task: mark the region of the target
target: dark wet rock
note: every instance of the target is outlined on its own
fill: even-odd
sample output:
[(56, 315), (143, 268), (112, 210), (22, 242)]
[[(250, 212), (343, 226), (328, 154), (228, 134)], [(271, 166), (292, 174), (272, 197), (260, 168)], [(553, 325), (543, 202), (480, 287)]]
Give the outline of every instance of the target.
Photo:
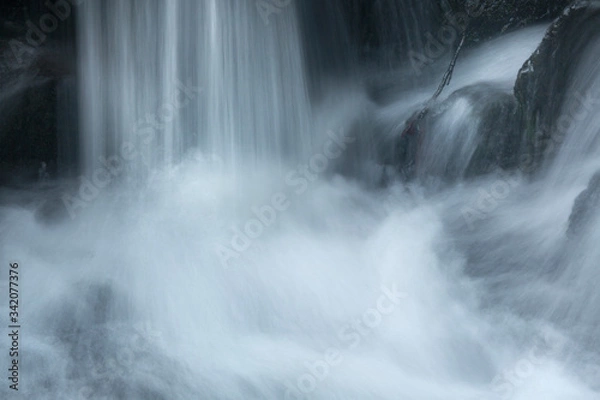
[(485, 174), (497, 169), (510, 170), (517, 168), (520, 160), (519, 155), (521, 144), (521, 136), (518, 123), (518, 109), (516, 99), (510, 94), (493, 90), (469, 93), (466, 88), (465, 91), (474, 106), (474, 113), (480, 116), (478, 130), (479, 142), (469, 162), (465, 175), (469, 177)]
[(552, 25), (547, 32), (541, 44), (535, 52), (525, 63), (519, 73), (515, 86), (515, 94), (521, 110), (521, 126), (526, 138), (526, 150), (537, 167), (541, 164), (549, 144), (560, 132), (557, 122), (565, 100), (569, 79), (574, 73), (588, 46), (595, 39), (600, 38), (600, 1), (577, 1), (564, 12)]
[(567, 235), (568, 237), (573, 238), (584, 232), (590, 224), (600, 213), (600, 170), (591, 179), (587, 187), (575, 200), (569, 220)]
[(407, 125), (396, 124), (397, 134), (391, 141), (383, 143), (380, 149), (381, 159), (398, 170), (401, 176), (408, 179), (432, 176), (449, 181), (481, 175), (498, 169), (509, 170), (518, 168), (520, 159), (519, 154), (522, 138), (519, 130), (517, 101), (512, 95), (487, 84), (479, 84), (463, 88), (455, 92), (446, 100), (431, 107), (422, 119), (407, 130)]
[[(34, 182), (44, 177), (56, 177), (58, 169), (65, 170), (73, 170), (76, 160), (77, 142), (77, 89), (74, 83), (74, 66), (60, 62), (60, 56), (52, 51), (46, 51), (35, 55), (32, 59), (27, 59), (21, 64), (5, 67), (4, 74), (0, 76), (0, 185), (4, 186), (24, 182)], [(40, 168), (44, 165), (45, 172), (40, 177)]]
[(14, 179), (37, 180), (39, 171), (42, 161), (51, 166), (49, 172), (54, 168), (56, 159), (57, 140), (56, 129), (56, 81), (32, 77), (28, 86), (22, 87), (18, 83), (3, 93), (0, 103), (0, 184), (7, 184)]
[(453, 0), (448, 0), (448, 4), (454, 13), (462, 12), (469, 15), (469, 41), (477, 41), (484, 40), (504, 32), (542, 21), (549, 21), (559, 16), (562, 11), (568, 6), (572, 0)]
[[(348, 34), (357, 50), (360, 59), (368, 62), (376, 60), (381, 65), (385, 63), (389, 66), (403, 60), (410, 49), (421, 49), (426, 42), (425, 34), (436, 28), (443, 16), (443, 8), (439, 1), (405, 0), (387, 0), (383, 1), (361, 0), (337, 0), (338, 8), (341, 12), (347, 27)], [(319, 7), (323, 8), (322, 1), (316, 1)]]
[[(441, 28), (453, 30), (458, 34), (464, 17), (470, 22), (469, 40), (471, 44), (500, 34), (505, 31), (542, 21), (550, 21), (559, 15), (571, 0), (357, 0), (332, 0), (325, 2), (317, 0), (305, 0), (297, 2), (302, 30), (305, 36), (305, 49), (309, 56), (308, 69), (328, 70), (333, 68), (337, 74), (349, 65), (349, 60), (354, 59), (369, 65), (376, 65), (382, 69), (398, 67), (410, 58), (409, 51), (427, 55), (427, 47), (434, 41), (441, 41), (440, 35), (447, 36), (448, 32), (440, 32)], [(456, 36), (450, 45), (442, 44), (442, 52), (435, 59), (451, 54), (458, 41)]]
[[(428, 33), (436, 33), (438, 28), (443, 22), (443, 10), (438, 0), (385, 0), (381, 1), (365, 0), (304, 0), (296, 2), (301, 30), (303, 37), (302, 43), (306, 57), (305, 62), (311, 99), (318, 101), (332, 81), (374, 79), (378, 82), (381, 75), (394, 71), (393, 81), (397, 82), (398, 78), (397, 69), (408, 63), (410, 52), (423, 53), (428, 40)], [(413, 88), (416, 74), (406, 75), (406, 85)], [(376, 70), (377, 74), (367, 74), (374, 76), (365, 77), (364, 70)], [(388, 86), (387, 82), (380, 85), (383, 87)]]
[[(75, 7), (71, 7), (72, 13), (58, 22), (55, 29), (42, 33), (43, 37), (31, 35), (32, 25), (39, 29), (40, 20), (53, 13), (45, 0), (5, 0), (0, 6), (0, 186), (26, 182), (37, 182), (40, 166), (45, 163), (47, 177), (55, 177), (58, 168), (69, 170), (74, 168), (64, 162), (75, 163), (75, 148), (58, 142), (77, 144), (77, 138), (64, 136), (65, 132), (74, 133), (72, 128), (65, 129), (66, 121), (60, 121), (64, 108), (76, 109), (76, 100), (66, 99), (64, 82), (72, 80), (75, 75), (75, 45), (74, 38), (75, 18)], [(31, 40), (35, 36), (37, 41)]]

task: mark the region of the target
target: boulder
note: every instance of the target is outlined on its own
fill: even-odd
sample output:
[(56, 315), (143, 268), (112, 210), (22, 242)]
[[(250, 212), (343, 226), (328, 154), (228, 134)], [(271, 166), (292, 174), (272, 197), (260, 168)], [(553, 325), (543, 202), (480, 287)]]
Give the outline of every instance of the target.
[(408, 179), (432, 176), (448, 181), (477, 176), (499, 169), (507, 170), (514, 169), (519, 166), (519, 157), (522, 139), (519, 128), (518, 107), (513, 95), (488, 84), (477, 84), (460, 89), (450, 95), (447, 100), (431, 107), (423, 118), (408, 130), (398, 121), (388, 121), (383, 130), (398, 129), (396, 135), (388, 142), (383, 142), (380, 148), (380, 154), (384, 164), (393, 166), (403, 177)]
[(569, 219), (567, 234), (568, 238), (574, 238), (578, 236), (586, 230), (594, 220), (598, 218), (600, 207), (600, 171), (598, 171), (591, 179), (587, 187), (575, 200)]
[(551, 25), (539, 47), (525, 63), (519, 73), (514, 90), (519, 105), (521, 120), (521, 126), (526, 138), (526, 153), (530, 154), (536, 167), (540, 165), (546, 154), (549, 143), (562, 141), (555, 137), (560, 133), (557, 124), (567, 91), (569, 80), (578, 66), (578, 62), (584, 55), (589, 44), (600, 35), (600, 0), (592, 1), (577, 1), (565, 10), (563, 14)]
[[(571, 0), (466, 0), (446, 0), (451, 8), (453, 12), (464, 12), (471, 16), (470, 21), (469, 38), (471, 42), (485, 40), (504, 32), (542, 21), (548, 21), (558, 17), (563, 10), (568, 6)], [(440, 0), (443, 4), (445, 0)]]

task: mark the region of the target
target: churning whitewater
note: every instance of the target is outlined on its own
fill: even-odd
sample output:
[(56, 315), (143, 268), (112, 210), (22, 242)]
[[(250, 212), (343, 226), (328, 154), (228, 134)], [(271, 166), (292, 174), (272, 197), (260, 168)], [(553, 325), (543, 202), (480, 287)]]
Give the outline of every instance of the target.
[[(570, 119), (544, 174), (528, 175), (526, 162), (512, 175), (495, 172), (468, 180), (440, 179), (449, 164), (460, 176), (477, 148), (478, 104), (466, 95), (452, 101), (426, 133), (413, 180), (403, 181), (376, 163), (366, 143), (386, 139), (436, 90), (437, 82), (409, 89), (383, 105), (372, 102), (365, 87), (350, 79), (331, 83), (318, 104), (310, 104), (295, 6), (282, 7), (266, 24), (253, 3), (213, 0), (140, 3), (114, 1), (83, 3), (80, 17), (84, 176), (76, 182), (43, 183), (25, 190), (5, 190), (4, 196), (27, 199), (29, 207), (1, 206), (1, 251), (19, 262), (24, 331), (20, 396), (29, 399), (157, 399), (478, 400), (491, 399), (598, 400), (600, 395), (598, 268), (600, 220), (592, 218), (582, 234), (567, 235), (573, 203), (600, 167), (600, 72), (594, 51), (580, 63), (568, 88), (561, 114)], [(548, 26), (534, 26), (514, 32), (464, 51), (443, 98), (458, 89), (482, 87), (501, 94), (512, 91), (519, 69), (540, 43)], [(358, 128), (364, 121), (382, 127), (379, 139)]]

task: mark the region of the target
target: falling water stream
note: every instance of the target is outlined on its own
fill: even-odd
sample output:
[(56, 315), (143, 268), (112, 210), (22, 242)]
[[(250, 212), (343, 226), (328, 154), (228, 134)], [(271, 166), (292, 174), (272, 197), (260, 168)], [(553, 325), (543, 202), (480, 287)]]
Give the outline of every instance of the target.
[[(82, 155), (89, 178), (111, 158), (118, 176), (63, 220), (50, 222), (30, 207), (2, 206), (1, 253), (19, 261), (23, 318), (22, 399), (177, 399), (468, 400), (499, 399), (592, 400), (600, 398), (599, 307), (596, 285), (600, 219), (575, 241), (565, 235), (573, 202), (599, 168), (598, 103), (569, 126), (557, 155), (540, 176), (492, 174), (446, 186), (430, 185), (426, 179), (377, 188), (336, 172), (335, 167), (361, 133), (348, 129), (368, 108), (383, 125), (402, 121), (435, 91), (436, 83), (403, 93), (385, 106), (374, 106), (360, 84), (339, 84), (318, 107), (309, 103), (301, 40), (292, 4), (265, 22), (252, 2), (226, 0), (154, 2), (110, 0), (84, 3), (81, 16)], [(521, 66), (541, 42), (546, 26), (522, 29), (471, 49), (459, 59), (453, 80), (444, 97), (459, 88), (482, 83), (509, 93)], [(450, 107), (432, 132), (423, 170), (434, 171), (453, 161), (444, 155), (460, 144), (459, 157), (470, 157), (478, 121), (468, 100), (461, 99)], [(581, 62), (566, 96), (565, 114), (572, 108), (578, 92), (600, 97), (599, 70), (591, 55)]]
[(82, 29), (80, 75), (82, 82), (82, 112), (86, 134), (82, 151), (88, 172), (97, 167), (100, 157), (118, 155), (123, 144), (138, 148), (143, 155), (144, 165), (151, 167), (180, 161), (184, 153), (192, 147), (200, 149), (241, 170), (256, 162), (290, 160), (309, 151), (312, 145), (310, 110), (304, 80), (302, 53), (294, 7), (290, 5), (267, 24), (252, 1), (185, 0), (165, 1), (120, 1), (86, 2), (80, 22)]

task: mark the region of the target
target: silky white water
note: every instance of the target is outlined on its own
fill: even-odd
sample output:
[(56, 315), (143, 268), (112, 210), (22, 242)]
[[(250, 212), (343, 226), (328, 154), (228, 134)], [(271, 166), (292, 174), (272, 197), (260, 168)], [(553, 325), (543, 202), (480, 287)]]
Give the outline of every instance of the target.
[(81, 150), (86, 171), (90, 174), (101, 162), (101, 158), (118, 155), (123, 144), (137, 148), (144, 156), (131, 167), (167, 165), (179, 161), (191, 146), (216, 155), (226, 163), (241, 169), (257, 162), (290, 160), (310, 150), (313, 144), (310, 113), (304, 79), (302, 52), (294, 8), (290, 3), (267, 21), (253, 1), (214, 0), (130, 1), (109, 0), (101, 2), (87, 2), (82, 5), (80, 21), (80, 49), (81, 111), (85, 133)]
[[(593, 173), (597, 146), (591, 145), (587, 157), (573, 158), (567, 146), (548, 173), (539, 178), (491, 175), (433, 192), (420, 183), (398, 184), (375, 191), (351, 179), (302, 167), (328, 146), (343, 151), (339, 156), (323, 156), (332, 167), (353, 142), (345, 129), (368, 102), (359, 89), (348, 89), (329, 109), (308, 113), (301, 104), (275, 101), (303, 76), (286, 70), (292, 81), (246, 82), (246, 95), (258, 91), (257, 97), (235, 97), (227, 91), (230, 74), (213, 53), (211, 68), (224, 73), (200, 94), (209, 122), (202, 127), (207, 147), (188, 151), (167, 151), (186, 138), (179, 131), (189, 118), (175, 119), (157, 136), (165, 146), (150, 147), (181, 162), (146, 166), (128, 169), (69, 218), (50, 222), (35, 207), (2, 206), (0, 240), (3, 263), (18, 262), (21, 269), (23, 344), (21, 397), (31, 399), (445, 399), (599, 399), (600, 377), (597, 330), (596, 262), (599, 223), (580, 242), (569, 242), (564, 233), (573, 202)], [(467, 54), (457, 65), (455, 88), (485, 80), (509, 90), (521, 65), (540, 42), (543, 29), (531, 27)], [(127, 125), (136, 112), (116, 106), (122, 95), (103, 86), (106, 77), (85, 87), (104, 92), (100, 97), (89, 95), (88, 124), (93, 130), (104, 124)], [(145, 90), (140, 81), (158, 79), (166, 86), (147, 86), (159, 93), (169, 90), (166, 83), (181, 65), (170, 65), (159, 77), (119, 76), (111, 84), (128, 94)], [(116, 129), (113, 139), (94, 130), (89, 133), (92, 162), (125, 139)], [(436, 88), (432, 84), (377, 113), (408, 114)], [(564, 144), (583, 135), (593, 144), (598, 113), (591, 113), (570, 126)], [(278, 130), (281, 125), (313, 130), (309, 140)], [(289, 158), (274, 133), (300, 146)], [(449, 116), (468, 126), (471, 115), (459, 106)], [(251, 114), (255, 124), (248, 128), (258, 136), (237, 136)], [(597, 88), (598, 82), (590, 76), (571, 89)], [(227, 44), (212, 43), (207, 52), (234, 51)], [(172, 16), (170, 11), (161, 14), (167, 36)], [(295, 44), (289, 36), (279, 38), (286, 52)], [(465, 217), (465, 207), (478, 210), (477, 219)], [(205, 16), (228, 4), (214, 1)], [(275, 93), (266, 106), (262, 97), (270, 87)], [(235, 145), (249, 137), (256, 148)], [(179, 12), (191, 4), (179, 0)], [(130, 92), (122, 84), (135, 85)]]

